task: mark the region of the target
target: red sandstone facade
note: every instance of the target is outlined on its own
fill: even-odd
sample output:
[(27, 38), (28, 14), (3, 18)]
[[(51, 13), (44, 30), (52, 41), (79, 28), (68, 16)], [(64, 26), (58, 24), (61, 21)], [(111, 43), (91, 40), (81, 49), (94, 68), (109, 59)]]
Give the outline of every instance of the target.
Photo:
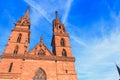
[(18, 20), (19, 21), (15, 23), (15, 28), (13, 28), (4, 52), (2, 54), (2, 58), (0, 62), (0, 80), (78, 80), (77, 77), (74, 64), (75, 60), (75, 59), (72, 55), (72, 53), (69, 40), (69, 34), (67, 34), (64, 26), (60, 21), (58, 17), (58, 13), (56, 11), (56, 17), (53, 21), (53, 35), (51, 44), (52, 46), (52, 52), (49, 50), (43, 42), (41, 37), (39, 44), (36, 45), (32, 50), (28, 51), (28, 46), (30, 42), (30, 25), (29, 12), (29, 8), (28, 8), (24, 16)]

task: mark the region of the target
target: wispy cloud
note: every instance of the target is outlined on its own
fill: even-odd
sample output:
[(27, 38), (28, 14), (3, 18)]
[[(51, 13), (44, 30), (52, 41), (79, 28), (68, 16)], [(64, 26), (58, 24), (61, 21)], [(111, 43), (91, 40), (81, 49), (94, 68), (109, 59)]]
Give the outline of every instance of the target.
[(62, 22), (65, 23), (67, 20), (67, 18), (69, 14), (70, 8), (71, 10), (71, 5), (73, 1), (74, 0), (67, 0), (65, 11), (65, 12), (62, 18)]
[[(33, 27), (31, 28), (32, 32), (31, 37), (31, 41), (33, 40), (35, 41), (34, 45), (35, 44), (37, 43), (36, 38), (37, 37), (39, 37), (41, 33), (46, 31), (46, 32), (50, 32), (52, 30), (51, 27), (47, 27), (50, 26), (52, 26), (52, 21), (55, 17), (55, 14), (54, 14), (57, 9), (59, 12), (59, 17), (60, 19), (63, 18), (62, 21), (62, 22), (66, 22), (67, 21), (67, 17), (68, 17), (71, 5), (73, 1), (73, 0), (62, 1), (62, 0), (55, 1), (55, 0), (50, 1), (48, 0), (45, 1), (45, 0), (36, 1), (32, 0), (23, 0), (32, 7), (31, 14), (30, 13), (31, 17), (30, 15), (31, 19), (31, 23)], [(41, 26), (43, 26), (45, 27), (40, 29), (40, 26)], [(39, 29), (39, 32), (36, 31)], [(46, 35), (48, 34), (49, 37), (49, 33), (46, 34)], [(47, 23), (46, 24), (46, 25), (43, 24)], [(47, 31), (48, 29), (50, 31)], [(33, 47), (33, 42), (32, 45)], [(49, 25), (48, 23), (49, 21)], [(41, 25), (39, 26), (37, 25)]]
[[(41, 7), (39, 4), (32, 0), (23, 0), (26, 2), (30, 5), (35, 9), (38, 11), (38, 15), (42, 14), (41, 15), (50, 23), (51, 23), (51, 21), (49, 17), (48, 18), (49, 13), (48, 15), (45, 10), (42, 8)], [(37, 15), (36, 14), (36, 16), (37, 16)]]
[(80, 45), (85, 46), (83, 47), (87, 47), (87, 44), (81, 40), (79, 40), (81, 39), (75, 36), (71, 35), (71, 39), (72, 39)]
[[(76, 53), (75, 55), (78, 57), (76, 57), (77, 59), (76, 63), (77, 69), (77, 71), (79, 79), (88, 80), (114, 80), (118, 79), (118, 76), (117, 71), (115, 65), (115, 61), (119, 66), (120, 64), (120, 57), (119, 59), (120, 53), (120, 40), (119, 42), (120, 38), (120, 22), (119, 24), (120, 19), (119, 15), (113, 14), (112, 12), (111, 17), (111, 18), (114, 22), (113, 23), (109, 23), (109, 24), (113, 24), (115, 25), (111, 26), (115, 28), (108, 34), (104, 34), (106, 33), (105, 31), (103, 36), (102, 34), (103, 37), (94, 38), (93, 36), (93, 39), (89, 41), (88, 39), (87, 42), (86, 41), (87, 40), (83, 40), (81, 41), (80, 37), (72, 37), (74, 41), (73, 40), (73, 44), (75, 42), (79, 43), (73, 46), (78, 46), (78, 44), (80, 48), (82, 47), (79, 45), (85, 45), (83, 44), (86, 43), (87, 43), (87, 47), (85, 47), (79, 50), (76, 50), (79, 48), (73, 48)], [(97, 27), (101, 27), (101, 25), (107, 26), (105, 21), (104, 22), (103, 24), (99, 23), (98, 23)], [(85, 43), (81, 43), (82, 42), (84, 42)], [(104, 27), (103, 29), (105, 29)], [(102, 30), (101, 32), (103, 32)], [(79, 54), (81, 55), (78, 55)]]
[[(82, 35), (84, 34), (80, 34), (80, 28), (75, 26), (68, 22), (67, 23), (67, 19), (69, 15), (70, 8), (72, 4), (73, 0), (67, 0), (66, 4), (62, 2), (64, 1), (60, 1), (56, 2), (52, 1), (47, 2), (43, 1), (36, 2), (32, 0), (25, 0), (26, 4), (27, 3), (35, 9), (38, 14), (39, 15), (33, 13), (32, 15), (34, 15), (32, 19), (33, 19), (33, 22), (36, 17), (36, 23), (38, 19), (43, 17), (51, 24), (53, 17), (52, 17), (55, 10), (57, 10), (61, 12), (63, 12), (62, 18), (62, 22), (65, 23), (67, 28), (70, 33), (71, 37), (72, 46), (76, 46), (72, 48), (74, 52), (74, 56), (76, 56), (76, 64), (77, 72), (79, 79), (86, 80), (114, 80), (118, 78), (117, 72), (115, 66), (115, 62), (119, 64), (120, 64), (119, 60), (120, 61), (119, 57), (120, 55), (120, 41), (119, 43), (120, 37), (119, 29), (120, 23), (119, 25), (120, 19), (120, 17), (115, 15), (114, 12), (111, 11), (111, 17), (112, 21), (108, 22), (107, 22), (103, 19), (102, 19), (98, 22), (94, 22), (96, 23), (91, 25), (91, 26), (96, 29), (93, 29), (99, 31), (102, 35), (102, 37), (91, 37), (91, 39), (86, 38), (84, 39), (77, 35)], [(108, 31), (110, 26), (116, 26), (112, 29), (114, 30)], [(42, 2), (46, 3), (47, 6), (42, 5)], [(36, 16), (40, 15), (39, 18)], [(60, 5), (59, 7), (56, 5)], [(74, 30), (74, 31), (72, 30), (73, 28)], [(56, 3), (58, 4), (53, 4)], [(89, 40), (84, 40), (87, 39)], [(35, 22), (34, 24), (36, 24)], [(115, 22), (112, 22), (113, 21)], [(98, 28), (100, 29), (97, 29)], [(87, 32), (86, 33), (87, 35)], [(77, 33), (79, 34), (76, 34)]]
[[(55, 11), (58, 10), (59, 12), (63, 12), (62, 15), (62, 22), (65, 23), (69, 14), (70, 8), (73, 1), (74, 0), (60, 1), (62, 0), (54, 1), (41, 1), (37, 2), (32, 0), (23, 0), (31, 6), (38, 11), (38, 15), (35, 16), (41, 15), (50, 23), (52, 22), (50, 21), (54, 18), (52, 16)], [(43, 5), (41, 4), (44, 3), (48, 6)]]

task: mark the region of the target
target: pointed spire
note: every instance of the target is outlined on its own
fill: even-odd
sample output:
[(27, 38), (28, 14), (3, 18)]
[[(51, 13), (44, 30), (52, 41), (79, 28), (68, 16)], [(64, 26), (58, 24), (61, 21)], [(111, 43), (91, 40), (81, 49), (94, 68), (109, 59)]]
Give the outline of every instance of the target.
[(24, 16), (22, 17), (28, 19), (29, 19), (29, 17), (30, 7), (28, 6), (27, 10)]
[(42, 42), (43, 41), (43, 37), (41, 35), (40, 37), (40, 42)]
[(56, 11), (56, 20), (59, 20), (58, 15), (58, 11)]
[(30, 7), (28, 7), (26, 11), (26, 12), (23, 17), (18, 20), (19, 21), (15, 23), (15, 25), (19, 25), (24, 26), (25, 25), (29, 26), (29, 30), (30, 28), (30, 18), (29, 17)]

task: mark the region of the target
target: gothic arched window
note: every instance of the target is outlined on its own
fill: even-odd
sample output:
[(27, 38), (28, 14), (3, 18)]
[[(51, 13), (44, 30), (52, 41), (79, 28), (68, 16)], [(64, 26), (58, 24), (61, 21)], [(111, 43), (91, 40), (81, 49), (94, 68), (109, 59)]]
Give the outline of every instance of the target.
[(38, 51), (38, 55), (45, 55), (45, 51), (42, 49)]
[(46, 74), (44, 70), (40, 68), (39, 68), (37, 72), (36, 72), (34, 77), (33, 80), (46, 80)]
[(17, 42), (20, 43), (22, 35), (21, 33), (20, 33), (17, 39)]
[(65, 40), (62, 38), (60, 42), (61, 46), (65, 46)]
[(62, 56), (66, 57), (67, 55), (66, 51), (67, 50), (63, 49), (62, 54)]
[(14, 54), (17, 54), (18, 52), (18, 46), (16, 46), (14, 52)]

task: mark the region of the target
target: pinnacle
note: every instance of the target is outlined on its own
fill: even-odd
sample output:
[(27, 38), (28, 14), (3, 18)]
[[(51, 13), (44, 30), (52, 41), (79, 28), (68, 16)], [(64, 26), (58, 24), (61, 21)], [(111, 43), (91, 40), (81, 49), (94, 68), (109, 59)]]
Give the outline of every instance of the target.
[(28, 19), (29, 19), (29, 16), (30, 8), (29, 5), (24, 16), (22, 17)]
[(56, 18), (58, 21), (58, 11), (56, 11)]
[(42, 42), (43, 41), (43, 37), (41, 35), (40, 37), (40, 42)]

